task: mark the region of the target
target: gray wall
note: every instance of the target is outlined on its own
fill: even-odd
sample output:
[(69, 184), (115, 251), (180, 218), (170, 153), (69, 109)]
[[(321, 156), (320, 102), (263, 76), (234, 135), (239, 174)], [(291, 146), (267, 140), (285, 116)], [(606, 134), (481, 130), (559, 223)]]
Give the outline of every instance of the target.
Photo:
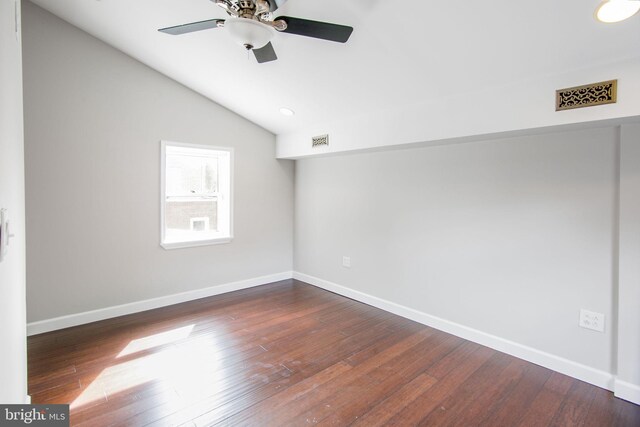
[[(617, 225), (617, 129), (600, 129), (443, 146), (300, 160), (296, 166), (294, 270), (393, 302), (607, 372), (612, 372), (615, 358), (612, 348), (612, 333), (615, 234)], [(608, 326), (604, 334), (577, 327), (581, 307), (605, 314)], [(342, 267), (342, 256), (351, 256), (351, 269)]]
[(623, 397), (640, 405), (640, 243), (640, 124), (622, 126), (621, 133), (620, 212), (619, 262), (618, 317), (617, 327), (618, 359), (617, 367), (618, 381), (624, 382), (621, 387), (629, 391)]
[[(26, 1), (24, 8), (24, 38), (25, 126), (28, 247), (27, 260), (28, 320), (36, 321), (288, 271), (292, 269), (293, 195), (293, 162), (275, 160), (275, 138), (272, 134), (178, 84)], [(166, 251), (159, 246), (160, 214), (159, 209), (160, 143), (162, 139), (180, 142), (235, 147), (234, 204), (234, 240), (230, 244)]]
[[(0, 265), (0, 403), (24, 403), (27, 396), (25, 301), (25, 265), (24, 156), (22, 106), (21, 40), (20, 27), (16, 28), (15, 10), (20, 14), (20, 1), (1, 0), (0, 5), (0, 208), (6, 208), (9, 216), (11, 231), (16, 236), (11, 239), (6, 256)], [(18, 16), (17, 23), (21, 22)]]

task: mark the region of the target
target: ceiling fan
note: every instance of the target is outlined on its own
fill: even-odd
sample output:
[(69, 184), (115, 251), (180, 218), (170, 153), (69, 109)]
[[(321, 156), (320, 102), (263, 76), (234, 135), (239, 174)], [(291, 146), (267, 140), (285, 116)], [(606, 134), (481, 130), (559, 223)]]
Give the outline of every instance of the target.
[(274, 18), (273, 13), (287, 0), (210, 0), (218, 6), (225, 10), (231, 18), (227, 19), (212, 19), (164, 28), (157, 30), (163, 33), (177, 35), (215, 28), (225, 28), (234, 40), (253, 53), (258, 63), (273, 61), (277, 59), (276, 53), (270, 41), (277, 32), (299, 35), (343, 43), (347, 42), (353, 30), (352, 27), (285, 16)]

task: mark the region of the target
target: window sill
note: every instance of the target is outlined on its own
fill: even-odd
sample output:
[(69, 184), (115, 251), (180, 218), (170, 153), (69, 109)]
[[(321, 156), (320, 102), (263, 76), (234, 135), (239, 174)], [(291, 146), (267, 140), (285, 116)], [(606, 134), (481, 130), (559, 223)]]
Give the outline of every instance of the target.
[(199, 240), (179, 242), (161, 242), (160, 246), (167, 250), (196, 247), (230, 243), (234, 239), (231, 237), (227, 237), (225, 238), (220, 238), (204, 240)]

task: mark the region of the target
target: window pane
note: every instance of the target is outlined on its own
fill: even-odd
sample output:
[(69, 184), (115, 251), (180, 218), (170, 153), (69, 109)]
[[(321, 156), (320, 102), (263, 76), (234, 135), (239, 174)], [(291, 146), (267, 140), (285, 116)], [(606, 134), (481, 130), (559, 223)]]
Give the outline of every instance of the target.
[(212, 161), (206, 161), (204, 165), (204, 171), (203, 186), (204, 184), (203, 192), (208, 193), (213, 193), (218, 192), (218, 159), (207, 159)]
[(209, 194), (218, 192), (218, 159), (214, 157), (202, 157), (190, 155), (176, 154), (168, 154), (166, 167), (167, 193), (168, 196), (183, 196), (197, 194)]
[[(165, 209), (165, 225), (167, 230), (215, 231), (218, 231), (217, 222), (217, 206), (218, 202), (214, 199), (201, 199), (195, 198), (189, 199), (167, 198)], [(207, 222), (206, 228), (202, 223)]]

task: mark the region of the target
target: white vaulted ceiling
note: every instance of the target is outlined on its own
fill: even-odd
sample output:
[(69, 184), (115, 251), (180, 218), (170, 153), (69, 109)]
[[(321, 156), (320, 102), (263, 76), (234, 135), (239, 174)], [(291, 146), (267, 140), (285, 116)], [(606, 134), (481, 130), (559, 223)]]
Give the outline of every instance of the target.
[[(480, 87), (503, 86), (542, 76), (590, 67), (640, 55), (640, 16), (616, 25), (601, 24), (592, 17), (599, 0), (463, 1), (289, 0), (275, 15), (286, 15), (353, 26), (355, 31), (346, 45), (287, 34), (277, 34), (273, 41), (279, 60), (259, 65), (220, 28), (178, 36), (157, 33), (158, 28), (214, 18), (226, 18), (224, 11), (208, 0), (31, 0), (37, 4), (109, 44), (276, 134), (293, 132), (322, 123), (383, 111), (391, 106), (409, 105), (473, 91)], [(286, 117), (278, 112), (282, 106), (295, 110), (296, 116)]]

